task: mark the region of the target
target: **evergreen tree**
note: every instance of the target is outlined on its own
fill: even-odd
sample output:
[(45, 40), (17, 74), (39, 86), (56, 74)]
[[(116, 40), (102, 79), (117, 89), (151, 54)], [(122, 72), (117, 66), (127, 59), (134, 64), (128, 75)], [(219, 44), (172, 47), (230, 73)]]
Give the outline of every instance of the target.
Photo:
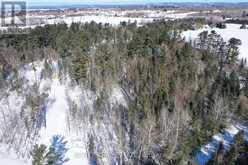
[(240, 39), (232, 38), (228, 41), (228, 54), (227, 59), (228, 63), (233, 64), (238, 60), (237, 58), (239, 54), (239, 50), (238, 46), (242, 45), (241, 44), (241, 40)]
[(236, 72), (234, 70), (230, 75), (229, 81), (230, 91), (233, 97), (234, 96), (238, 96), (240, 92), (240, 83), (239, 78)]
[(83, 53), (78, 49), (76, 50), (75, 50), (73, 55), (71, 69), (71, 74), (74, 79), (78, 82), (79, 82), (79, 80), (83, 79), (83, 80), (87, 78), (87, 69), (89, 65), (89, 57)]
[(244, 95), (248, 97), (248, 77), (246, 77), (244, 81), (244, 87), (242, 88)]
[(217, 23), (216, 26), (217, 28), (224, 29), (226, 28), (226, 24), (224, 23)]
[(199, 39), (199, 41), (198, 45), (200, 49), (205, 49), (206, 47), (206, 45), (208, 37), (208, 31), (204, 31), (202, 32), (198, 35)]
[(240, 28), (241, 29), (246, 29), (246, 24), (242, 24)]
[(46, 165), (46, 148), (48, 148), (44, 145), (43, 144), (39, 145), (36, 144), (34, 147), (34, 148), (31, 153), (32, 159), (32, 165)]
[(51, 147), (50, 145), (49, 150), (47, 156), (47, 164), (45, 165), (62, 165), (69, 160), (65, 155), (68, 150), (66, 147), (67, 141), (64, 141), (64, 137), (57, 135), (55, 137), (54, 135), (51, 141)]
[(234, 139), (234, 143), (232, 147), (229, 152), (225, 155), (225, 164), (232, 165), (246, 165), (248, 161), (248, 146), (244, 138), (244, 131), (240, 131), (235, 137)]

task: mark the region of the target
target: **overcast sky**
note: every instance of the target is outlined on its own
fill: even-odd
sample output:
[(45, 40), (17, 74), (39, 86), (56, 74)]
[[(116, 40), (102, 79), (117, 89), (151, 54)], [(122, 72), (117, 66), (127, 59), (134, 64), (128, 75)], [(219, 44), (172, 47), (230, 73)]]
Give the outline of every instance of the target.
[(248, 2), (248, 0), (25, 0), (31, 5), (54, 5), (73, 4), (111, 4), (136, 4), (148, 3), (152, 3), (171, 2)]

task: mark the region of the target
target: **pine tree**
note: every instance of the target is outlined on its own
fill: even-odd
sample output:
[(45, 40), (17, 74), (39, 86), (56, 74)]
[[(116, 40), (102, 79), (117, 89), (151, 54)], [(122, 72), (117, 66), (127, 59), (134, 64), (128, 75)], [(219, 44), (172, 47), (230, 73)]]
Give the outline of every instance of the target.
[(239, 54), (239, 50), (238, 46), (242, 45), (241, 44), (241, 40), (240, 39), (232, 38), (228, 41), (228, 53), (227, 60), (230, 64), (234, 64), (238, 59), (237, 58)]
[(199, 41), (198, 45), (200, 49), (205, 49), (206, 47), (206, 45), (208, 37), (208, 31), (204, 31), (202, 32), (198, 35), (199, 39)]
[(62, 165), (69, 160), (65, 155), (68, 150), (66, 147), (67, 141), (64, 141), (64, 137), (57, 135), (55, 137), (54, 135), (51, 141), (51, 147), (50, 145), (49, 150), (47, 156), (47, 164), (45, 165)]
[(240, 28), (241, 29), (246, 29), (246, 24), (242, 24)]
[(71, 73), (74, 79), (78, 82), (80, 81), (78, 80), (85, 80), (87, 77), (87, 69), (89, 61), (89, 57), (81, 52), (80, 49), (76, 49), (74, 52), (74, 54), (72, 60)]
[(31, 155), (33, 160), (32, 161), (32, 165), (45, 165), (46, 163), (46, 148), (48, 148), (44, 145), (43, 144), (39, 145), (36, 144), (34, 147), (33, 152), (32, 150)]
[(245, 143), (244, 135), (244, 131), (240, 131), (235, 137), (234, 139), (234, 143), (230, 151), (226, 154), (225, 159), (225, 164), (232, 165), (246, 165), (248, 160), (247, 156), (248, 156), (247, 152), (248, 150), (248, 146), (246, 142)]
[(243, 95), (247, 96), (248, 98), (248, 72), (245, 72), (244, 75), (244, 80), (243, 81), (244, 85), (242, 89)]
[(234, 70), (230, 75), (229, 83), (230, 87), (230, 91), (233, 96), (238, 96), (240, 92), (240, 83), (239, 78), (236, 72)]

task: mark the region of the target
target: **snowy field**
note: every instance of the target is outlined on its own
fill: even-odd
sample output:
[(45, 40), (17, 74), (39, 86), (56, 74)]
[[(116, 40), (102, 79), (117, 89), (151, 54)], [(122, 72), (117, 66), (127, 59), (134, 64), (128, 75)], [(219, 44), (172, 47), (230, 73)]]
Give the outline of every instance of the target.
[[(142, 10), (141, 13), (137, 12), (136, 14), (143, 14), (140, 16), (133, 16), (131, 15), (136, 13), (130, 12), (130, 16), (127, 11), (118, 13), (112, 12), (110, 11), (102, 13), (84, 13), (80, 15), (76, 16), (72, 16), (64, 15), (60, 16), (48, 15), (28, 15), (27, 18), (27, 26), (20, 28), (34, 28), (37, 26), (43, 26), (47, 24), (50, 24), (65, 23), (69, 25), (80, 22), (81, 23), (88, 23), (93, 21), (97, 23), (101, 23), (103, 24), (107, 23), (113, 26), (117, 26), (122, 22), (127, 22), (132, 23), (137, 22), (137, 25), (140, 26), (144, 25), (146, 23), (153, 22), (151, 21), (162, 19), (180, 19), (185, 18), (191, 15), (197, 13), (195, 12), (184, 12), (180, 13), (173, 10), (173, 11), (162, 12), (149, 10)], [(5, 18), (6, 23), (10, 22), (12, 18)], [(7, 27), (0, 27), (0, 30), (7, 30)]]
[(195, 13), (196, 12), (176, 13), (172, 12), (164, 13), (149, 12), (143, 17), (137, 17), (127, 16), (124, 14), (120, 15), (122, 16), (117, 16), (105, 14), (93, 15), (71, 16), (67, 16), (65, 15), (61, 17), (55, 18), (53, 16), (45, 18), (43, 18), (43, 24), (52, 24), (61, 23), (63, 22), (69, 25), (74, 22), (75, 23), (79, 22), (84, 23), (93, 21), (97, 23), (101, 23), (106, 24), (104, 23), (109, 23), (110, 25), (117, 26), (121, 23), (119, 22), (128, 22), (132, 23), (137, 22), (137, 25), (140, 26), (153, 21), (153, 20), (160, 19), (180, 19), (185, 18), (190, 15)]
[(132, 23), (137, 22), (137, 25), (142, 25), (146, 23), (152, 22), (155, 19), (181, 19), (186, 17), (192, 14), (196, 14), (193, 12), (177, 13), (176, 11), (160, 12), (152, 11), (148, 10), (147, 11), (143, 11), (144, 15), (139, 17), (135, 16), (130, 16), (129, 17), (127, 13), (120, 14), (116, 13), (114, 15), (108, 13), (102, 14), (80, 15), (82, 16), (67, 16), (65, 15), (61, 17), (57, 18), (52, 18), (54, 17), (44, 19), (45, 24), (51, 24), (63, 22), (67, 23), (69, 25), (73, 22), (79, 22), (84, 23), (93, 21), (97, 23), (108, 23), (114, 26), (116, 26), (120, 24), (120, 22), (128, 22)]
[(73, 16), (69, 17), (65, 16), (61, 18), (56, 18), (43, 20), (45, 21), (45, 24), (50, 24), (63, 23), (63, 22), (69, 25), (74, 22), (75, 23), (79, 23), (77, 22), (83, 23), (87, 23), (85, 22), (91, 23), (89, 22), (93, 21), (97, 23), (104, 23), (102, 24), (108, 23), (114, 26), (116, 26), (120, 24), (120, 22), (124, 22), (124, 21), (132, 23), (137, 22), (137, 25), (141, 25), (145, 23), (152, 22), (153, 20), (153, 18), (148, 18), (130, 17), (122, 17), (108, 16), (104, 16), (98, 15), (100, 16)]
[(209, 31), (214, 30), (223, 37), (223, 38), (226, 42), (231, 38), (237, 38), (241, 40), (242, 44), (239, 48), (240, 48), (240, 52), (239, 59), (244, 58), (248, 60), (248, 29), (240, 29), (241, 24), (225, 24), (227, 25), (226, 29), (213, 28), (207, 27), (200, 29), (196, 30), (192, 30), (186, 31), (182, 33), (182, 36), (186, 38), (187, 41), (193, 40), (197, 38), (200, 33), (204, 31)]

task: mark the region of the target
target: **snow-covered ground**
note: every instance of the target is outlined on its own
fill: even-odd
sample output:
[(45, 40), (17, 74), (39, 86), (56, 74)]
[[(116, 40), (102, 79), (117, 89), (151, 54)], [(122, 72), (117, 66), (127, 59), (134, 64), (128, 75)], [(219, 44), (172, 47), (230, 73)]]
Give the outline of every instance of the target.
[(96, 10), (92, 9), (81, 11), (75, 12), (72, 14), (85, 15), (94, 15), (105, 16), (109, 16), (114, 17), (112, 16), (123, 17), (131, 17), (134, 15), (139, 17), (148, 18), (182, 18), (192, 14), (194, 14), (197, 12), (186, 11), (188, 12), (176, 10), (169, 10), (167, 11), (163, 10), (143, 9), (123, 10), (112, 8), (114, 9), (98, 9)]
[(60, 22), (64, 22), (70, 25), (73, 22), (79, 22), (84, 23), (93, 21), (97, 23), (108, 23), (115, 26), (119, 25), (121, 21), (122, 22), (125, 21), (130, 23), (137, 22), (138, 25), (141, 25), (145, 23), (151, 22), (155, 19), (179, 19), (184, 18), (190, 15), (196, 13), (194, 12), (176, 13), (172, 12), (166, 13), (158, 13), (150, 11), (150, 13), (148, 10), (148, 13), (146, 13), (145, 17), (135, 17), (129, 16), (123, 15), (125, 16), (99, 15), (93, 15), (73, 16), (64, 16), (60, 18), (55, 18), (43, 20), (45, 21), (45, 24), (52, 24)]
[(198, 164), (199, 165), (204, 165), (210, 160), (213, 158), (216, 152), (221, 141), (224, 142), (224, 147), (226, 151), (230, 150), (230, 148), (234, 140), (235, 134), (236, 136), (238, 132), (242, 130), (245, 132), (245, 138), (248, 142), (248, 128), (242, 125), (238, 125), (240, 124), (234, 126), (234, 125), (229, 127), (229, 128), (223, 130), (223, 132), (218, 134), (214, 135), (212, 139), (209, 143), (204, 146), (202, 146), (200, 150), (196, 155), (196, 161)]
[[(47, 24), (65, 23), (69, 25), (74, 22), (74, 23), (79, 22), (84, 23), (93, 21), (97, 23), (104, 23), (102, 24), (108, 23), (113, 26), (116, 26), (120, 24), (120, 22), (128, 22), (132, 23), (137, 22), (137, 25), (140, 26), (146, 23), (152, 22), (153, 20), (160, 19), (181, 19), (189, 16), (196, 13), (197, 12), (180, 12), (172, 10), (172, 11), (149, 10), (129, 11), (113, 11), (110, 10), (106, 11), (95, 11), (79, 13), (80, 14), (72, 16), (68, 15), (57, 15), (59, 16), (51, 15), (39, 15), (35, 14), (27, 16), (27, 26), (19, 28), (33, 28), (37, 26), (43, 26)], [(0, 27), (0, 30), (7, 30), (7, 27)], [(5, 18), (6, 22), (10, 22), (11, 18)]]
[(153, 18), (147, 18), (129, 17), (122, 17), (108, 16), (104, 16), (100, 15), (98, 16), (65, 16), (60, 18), (56, 18), (48, 19), (44, 20), (45, 24), (50, 24), (61, 23), (63, 22), (69, 25), (74, 22), (74, 23), (77, 22), (84, 23), (93, 21), (97, 23), (104, 23), (102, 24), (108, 23), (114, 26), (116, 26), (120, 24), (120, 22), (124, 22), (124, 21), (132, 23), (137, 22), (138, 25), (141, 25), (145, 23), (152, 22), (153, 20)]
[(194, 14), (194, 12), (178, 13), (171, 12), (167, 13), (158, 13), (150, 11), (151, 12), (146, 13), (145, 17), (138, 17), (126, 16), (124, 13), (123, 16), (107, 15), (102, 14), (92, 15), (72, 16), (65, 16), (65, 15), (61, 17), (55, 18), (54, 17), (48, 18), (43, 19), (45, 25), (46, 24), (52, 24), (64, 22), (69, 25), (74, 22), (79, 22), (84, 23), (93, 21), (97, 23), (104, 23), (102, 24), (108, 23), (114, 26), (116, 26), (120, 24), (120, 22), (128, 22), (132, 23), (137, 22), (137, 25), (142, 25), (146, 23), (152, 22), (155, 19), (179, 19), (184, 18), (192, 14)]
[(239, 47), (240, 51), (239, 59), (244, 58), (248, 60), (248, 51), (247, 53), (248, 47), (248, 29), (240, 29), (241, 24), (225, 24), (227, 25), (226, 29), (223, 29), (206, 27), (196, 30), (192, 30), (186, 31), (182, 33), (182, 36), (186, 38), (187, 41), (196, 39), (201, 32), (205, 31), (209, 31), (214, 30), (223, 37), (223, 39), (227, 42), (229, 39), (234, 37), (239, 39), (242, 41), (242, 45)]
[(18, 158), (14, 151), (10, 149), (8, 149), (6, 145), (2, 144), (0, 144), (0, 164), (3, 165), (30, 165), (32, 164), (28, 161), (23, 160), (19, 159)]
[[(75, 118), (71, 118), (72, 108), (76, 106), (85, 114), (95, 113), (93, 108), (96, 97), (91, 91), (72, 84), (69, 75), (59, 73), (58, 62), (50, 62), (50, 66), (53, 72), (51, 76), (44, 76), (45, 61), (39, 61), (23, 66), (18, 73), (19, 79), (24, 82), (21, 92), (13, 91), (6, 88), (8, 95), (0, 99), (0, 139), (6, 136), (6, 130), (14, 127), (13, 131), (10, 131), (9, 135), (14, 137), (9, 145), (4, 141), (0, 143), (0, 165), (31, 165), (31, 161), (28, 156), (33, 144), (44, 144), (49, 146), (51, 138), (55, 135), (60, 135), (64, 137), (67, 142), (68, 151), (66, 155), (70, 160), (64, 164), (67, 165), (85, 165), (89, 164), (87, 149), (89, 134), (97, 135), (96, 146), (103, 147), (104, 149), (102, 157), (104, 164), (109, 164), (112, 160), (111, 156), (118, 149), (114, 147), (117, 138), (114, 133), (113, 128), (109, 120), (90, 123), (90, 122), (87, 116), (79, 119), (79, 123), (73, 124), (72, 120), (78, 120)], [(39, 107), (42, 108), (45, 115), (45, 121), (38, 133), (38, 138), (30, 138), (30, 142), (29, 148), (23, 143), (18, 144), (19, 140), (24, 137), (26, 130), (23, 118), (18, 115), (32, 110), (29, 106), (24, 104), (28, 102), (26, 95), (31, 95), (34, 94), (38, 96), (44, 95), (48, 96), (40, 103)], [(122, 104), (124, 107), (127, 104), (122, 93), (121, 88), (117, 85), (113, 85), (109, 98), (110, 108), (116, 105)], [(18, 150), (19, 154), (12, 148), (14, 145), (23, 147), (25, 149)], [(34, 93), (33, 88), (38, 89)], [(108, 139), (110, 135), (112, 140)]]

